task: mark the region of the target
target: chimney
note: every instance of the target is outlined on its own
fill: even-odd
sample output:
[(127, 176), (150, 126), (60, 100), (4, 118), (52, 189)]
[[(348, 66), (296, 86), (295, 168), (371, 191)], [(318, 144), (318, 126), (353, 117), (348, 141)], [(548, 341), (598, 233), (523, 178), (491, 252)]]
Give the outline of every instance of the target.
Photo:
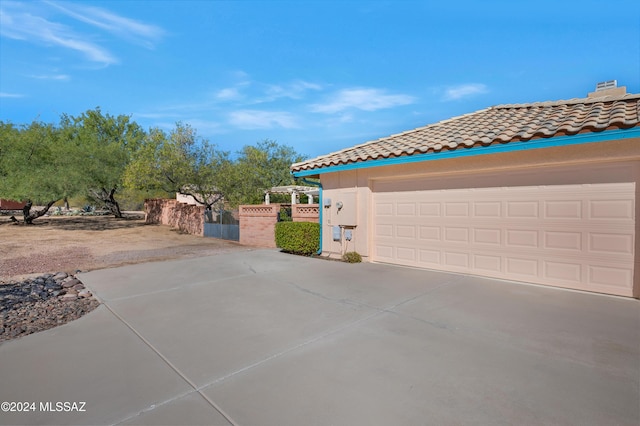
[(588, 98), (598, 98), (608, 96), (622, 96), (626, 94), (626, 86), (618, 87), (617, 84), (617, 80), (610, 80), (606, 81), (597, 83), (595, 91), (588, 93)]

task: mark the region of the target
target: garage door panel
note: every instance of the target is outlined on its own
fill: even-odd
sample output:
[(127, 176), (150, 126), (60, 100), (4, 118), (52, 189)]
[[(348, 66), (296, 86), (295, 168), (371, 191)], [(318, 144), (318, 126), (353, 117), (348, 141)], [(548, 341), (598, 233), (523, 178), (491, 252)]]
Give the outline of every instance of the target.
[(443, 190), (374, 193), (373, 260), (450, 271), (461, 272), (550, 285), (631, 296), (635, 254), (635, 183), (601, 184)]
[(562, 250), (566, 250), (580, 252), (583, 250), (582, 243), (582, 232), (572, 232), (550, 231), (543, 231), (544, 241), (543, 247), (548, 250), (552, 249)]
[(590, 200), (588, 203), (589, 218), (593, 220), (625, 221), (634, 219), (634, 200), (624, 199), (600, 199), (598, 200)]
[(396, 209), (396, 214), (399, 216), (415, 216), (416, 212), (416, 207), (415, 203), (398, 203)]
[(580, 263), (549, 261), (543, 261), (543, 277), (548, 279), (551, 281), (558, 281), (567, 282), (578, 285), (582, 282), (582, 275), (583, 265)]
[(507, 248), (520, 247), (526, 247), (538, 249), (539, 248), (538, 237), (539, 231), (530, 229), (506, 229), (506, 239), (505, 245)]
[(629, 233), (589, 233), (589, 246), (588, 248), (590, 252), (595, 253), (608, 254), (633, 256), (634, 240), (633, 235)]
[(506, 201), (506, 218), (514, 218), (519, 220), (523, 218), (537, 218), (539, 215), (539, 201)]
[(452, 243), (457, 244), (461, 243), (468, 244), (469, 242), (469, 232), (468, 228), (452, 227), (445, 227), (444, 237), (444, 241), (448, 243)]
[(376, 224), (375, 227), (375, 237), (379, 238), (386, 237), (392, 237), (393, 235), (393, 229), (394, 229), (393, 225), (389, 224)]
[(375, 214), (378, 216), (392, 216), (393, 214), (393, 203), (389, 202), (385, 203), (377, 203), (375, 207)]
[(399, 238), (404, 238), (415, 239), (416, 234), (416, 230), (415, 226), (411, 225), (397, 225), (395, 231), (396, 229), (396, 231), (395, 235)]
[(539, 276), (538, 269), (538, 260), (534, 259), (526, 258), (510, 257), (506, 257), (506, 273), (521, 277), (527, 277), (527, 279), (535, 279)]
[(502, 230), (498, 228), (473, 228), (473, 243), (480, 244), (488, 244), (494, 246), (500, 246), (502, 243)]
[(552, 220), (569, 220), (571, 221), (582, 218), (582, 200), (576, 200), (567, 201), (557, 200), (559, 201), (551, 200), (544, 202), (544, 218)]
[(588, 282), (594, 286), (613, 288), (618, 288), (622, 286), (622, 283), (626, 283), (625, 287), (631, 290), (632, 286), (633, 268), (618, 267), (599, 265), (589, 265), (588, 270)]
[(376, 257), (379, 260), (385, 261), (385, 260), (389, 261), (393, 261), (394, 258), (393, 253), (393, 247), (380, 244), (378, 244), (375, 249)]
[(469, 215), (469, 207), (468, 203), (456, 202), (445, 202), (444, 207), (445, 215), (448, 217), (458, 217), (458, 218), (462, 217), (467, 218)]
[(409, 247), (397, 247), (397, 258), (403, 260), (411, 262), (414, 262), (416, 259), (416, 249)]
[(420, 203), (419, 215), (423, 217), (441, 217), (441, 204), (438, 202), (427, 202), (425, 203)]
[(502, 202), (498, 201), (480, 201), (473, 203), (473, 217), (481, 219), (499, 219), (502, 215)]
[(485, 271), (489, 272), (493, 274), (500, 274), (502, 271), (502, 257), (495, 255), (473, 254), (473, 268), (477, 270)]
[(441, 228), (438, 226), (420, 226), (420, 231), (419, 235), (421, 240), (427, 243), (432, 242), (436, 242), (441, 241)]
[(444, 265), (454, 268), (457, 270), (467, 271), (470, 265), (469, 258), (470, 257), (469, 253), (464, 252), (448, 251), (444, 251)]
[(419, 251), (420, 255), (419, 259), (421, 264), (426, 267), (436, 268), (441, 265), (441, 251), (437, 250), (422, 249)]

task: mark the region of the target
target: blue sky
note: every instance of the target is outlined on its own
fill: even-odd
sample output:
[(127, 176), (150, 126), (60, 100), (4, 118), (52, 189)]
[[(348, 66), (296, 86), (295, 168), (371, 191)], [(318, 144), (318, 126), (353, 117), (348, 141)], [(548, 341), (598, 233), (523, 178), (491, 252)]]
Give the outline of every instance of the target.
[(177, 121), (192, 125), (202, 137), (231, 152), (268, 138), (293, 147), (300, 153), (313, 157), (494, 105), (585, 97), (599, 81), (615, 79), (631, 93), (640, 93), (640, 2), (628, 0), (440, 1), (170, 1), (0, 1), (0, 120), (23, 124), (36, 120), (57, 123), (61, 114), (78, 115), (97, 106), (110, 115), (129, 115), (145, 128), (172, 129)]

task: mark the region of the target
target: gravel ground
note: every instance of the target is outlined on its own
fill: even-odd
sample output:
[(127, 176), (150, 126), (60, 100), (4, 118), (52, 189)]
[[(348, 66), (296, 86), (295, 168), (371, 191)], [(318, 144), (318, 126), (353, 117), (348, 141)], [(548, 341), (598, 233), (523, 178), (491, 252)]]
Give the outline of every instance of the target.
[(81, 282), (72, 275), (64, 273), (44, 274), (24, 281), (0, 284), (0, 342), (1, 342), (55, 327), (76, 319), (95, 309), (99, 303), (84, 286)]

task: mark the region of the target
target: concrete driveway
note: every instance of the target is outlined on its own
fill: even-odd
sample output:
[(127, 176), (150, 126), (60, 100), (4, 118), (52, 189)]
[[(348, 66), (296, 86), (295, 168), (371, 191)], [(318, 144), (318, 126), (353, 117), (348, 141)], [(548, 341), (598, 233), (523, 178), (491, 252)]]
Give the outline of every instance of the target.
[(204, 258), (136, 265), (81, 274), (81, 279), (104, 302), (97, 310), (75, 322), (0, 345), (0, 401), (36, 403), (32, 412), (0, 412), (1, 424), (111, 424), (364, 425), (471, 424), (638, 425), (640, 421), (640, 305), (639, 301), (377, 264), (350, 264), (285, 255), (274, 250), (246, 250)]

